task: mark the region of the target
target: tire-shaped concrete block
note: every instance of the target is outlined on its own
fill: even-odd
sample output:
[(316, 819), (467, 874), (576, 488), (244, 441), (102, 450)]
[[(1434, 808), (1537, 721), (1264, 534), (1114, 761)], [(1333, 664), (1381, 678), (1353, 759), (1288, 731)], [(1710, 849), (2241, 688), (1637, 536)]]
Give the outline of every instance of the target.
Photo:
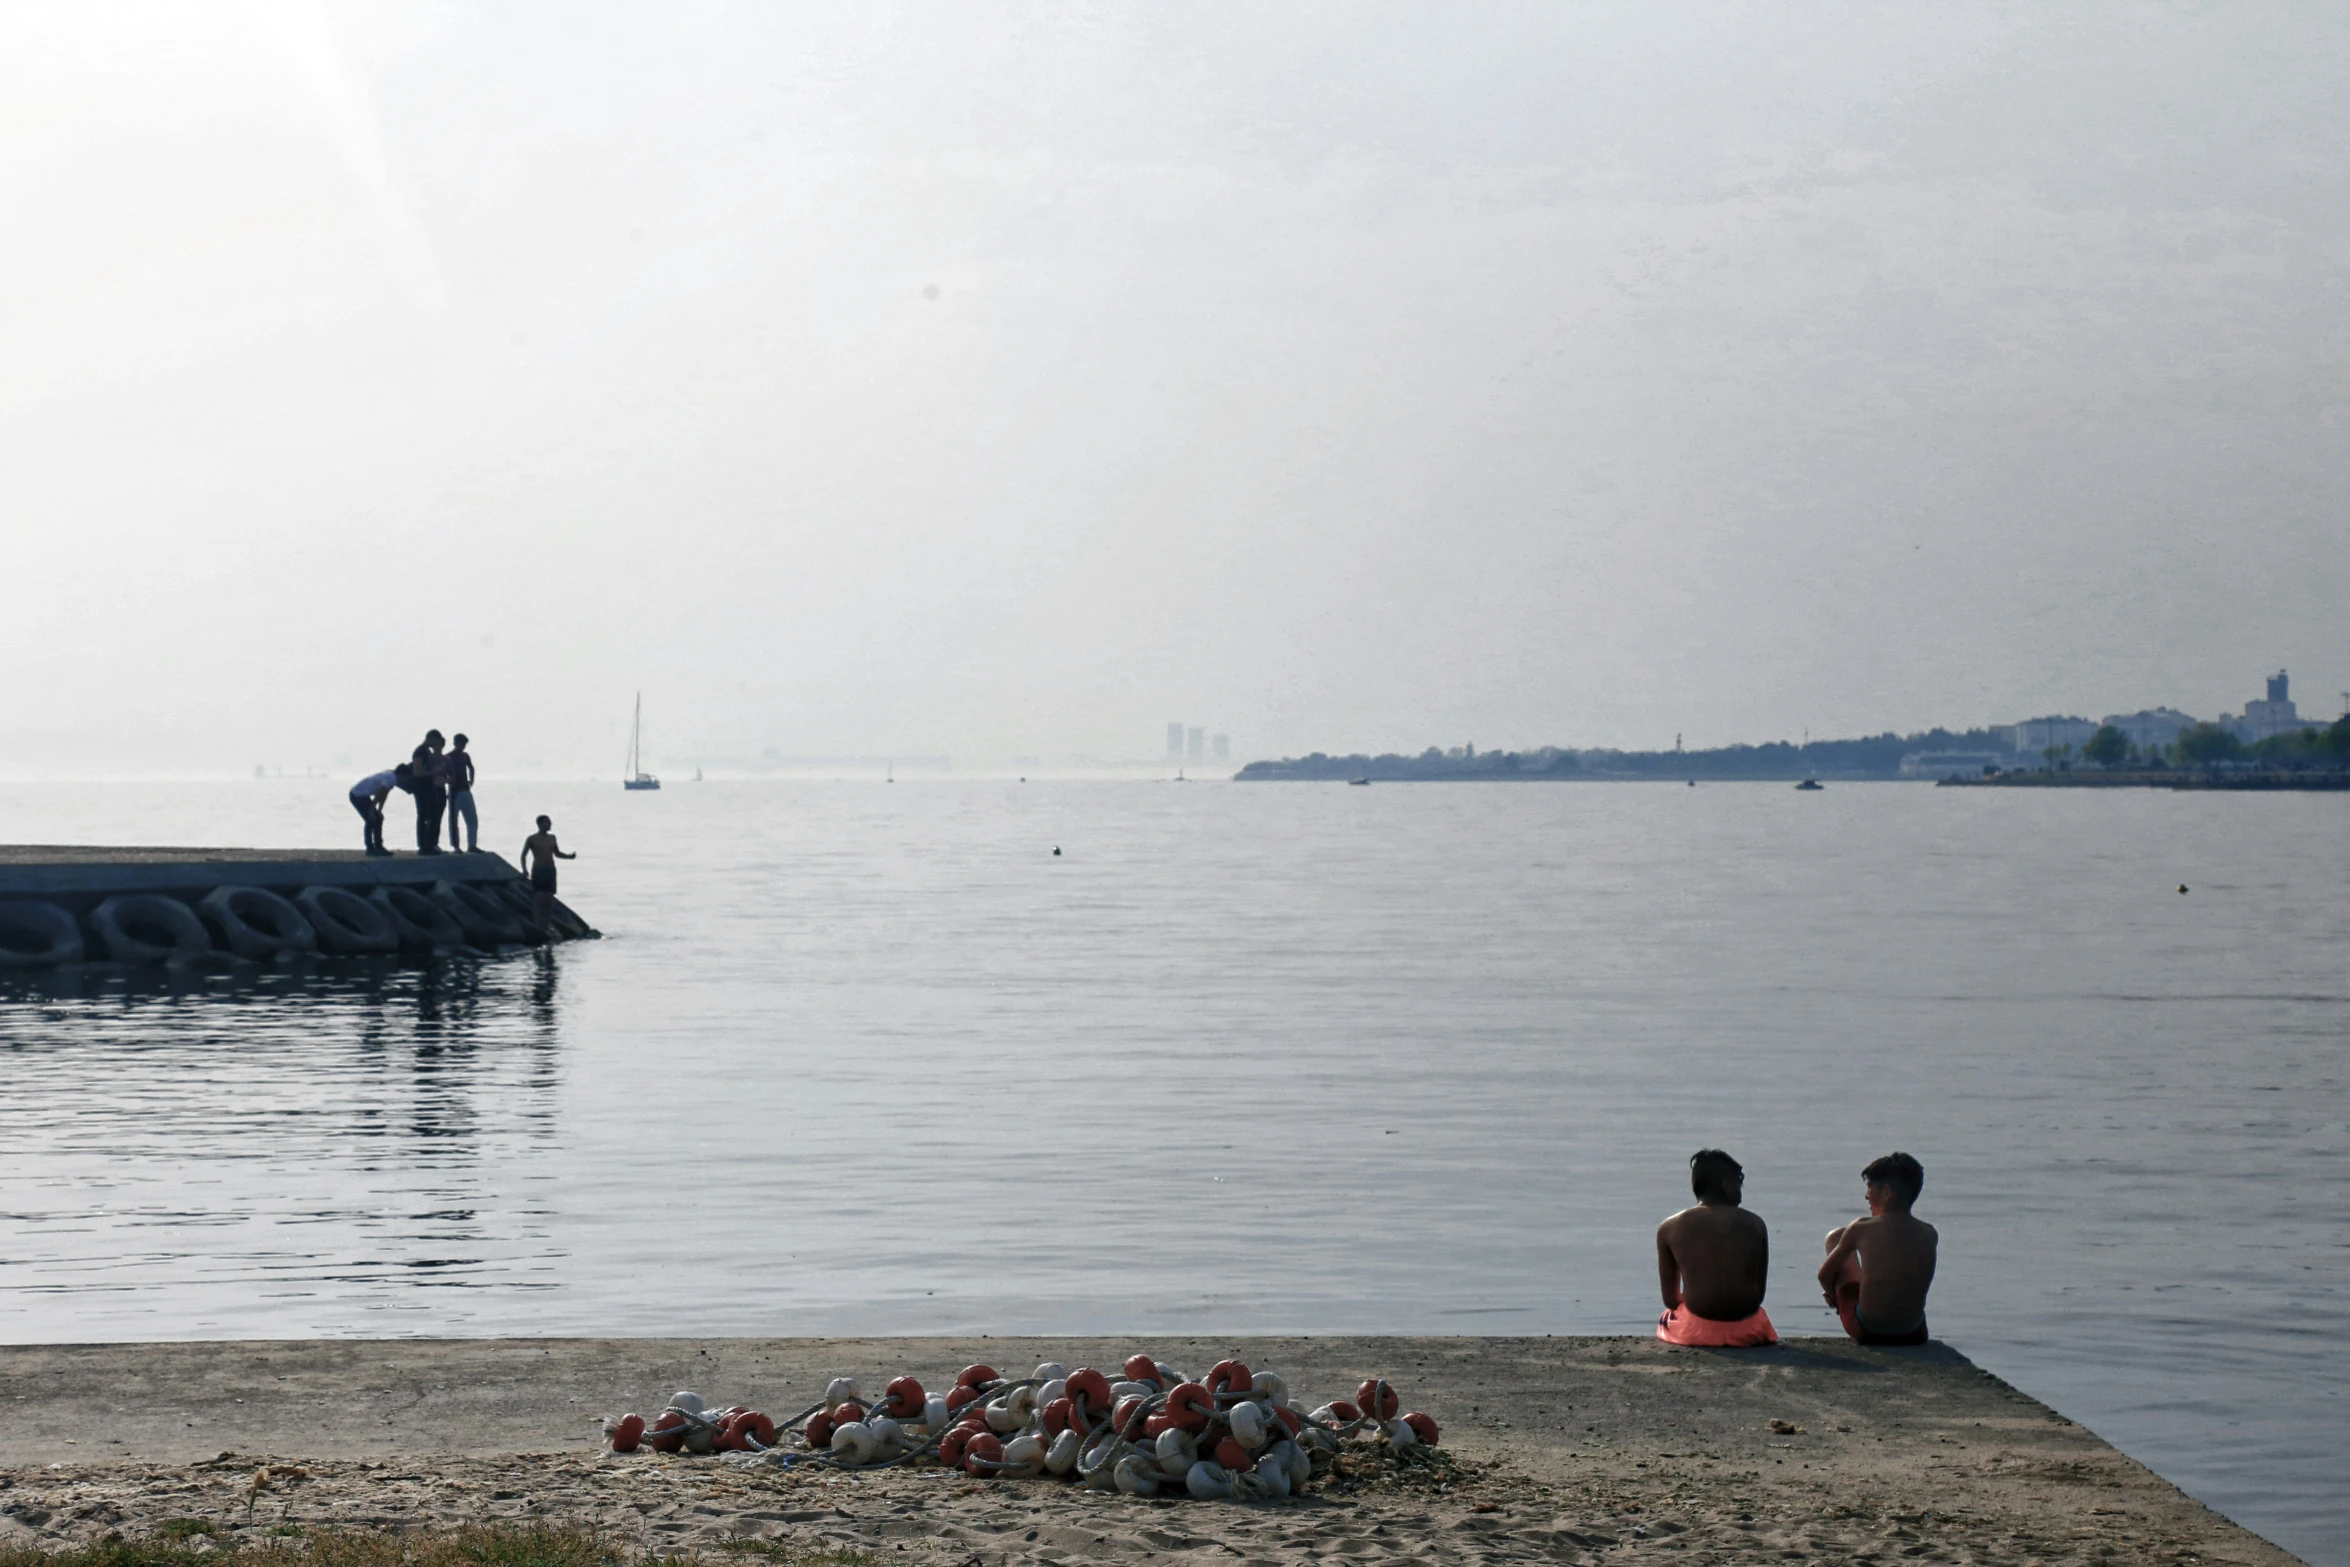
[(297, 893), (293, 902), (315, 930), (320, 950), (337, 955), (374, 955), (398, 952), (401, 938), (382, 909), (345, 887), (309, 886)]
[(198, 901), (195, 909), (216, 934), (220, 944), (235, 955), (254, 961), (271, 961), (281, 957), (318, 951), (317, 933), (295, 905), (279, 895), (259, 887), (226, 885), (215, 888)]
[(90, 913), (89, 924), (106, 956), (123, 963), (147, 965), (190, 961), (210, 955), (215, 948), (204, 923), (186, 903), (161, 894), (133, 893), (106, 898)]
[(552, 939), (552, 933), (538, 917), (535, 895), (526, 882), (519, 878), (504, 878), (496, 881), (472, 884), (480, 890), (498, 899), (521, 926), (524, 940), (536, 945)]
[(432, 884), (430, 895), (433, 901), (462, 928), (469, 943), (486, 948), (523, 942), (525, 938), (522, 926), (496, 897), (465, 883), (439, 881)]
[(84, 957), (85, 945), (79, 925), (70, 912), (57, 904), (38, 900), (0, 900), (0, 969), (20, 969), (78, 962)]
[(412, 886), (378, 885), (366, 900), (384, 914), (403, 950), (424, 953), (467, 946), (465, 930), (422, 891)]

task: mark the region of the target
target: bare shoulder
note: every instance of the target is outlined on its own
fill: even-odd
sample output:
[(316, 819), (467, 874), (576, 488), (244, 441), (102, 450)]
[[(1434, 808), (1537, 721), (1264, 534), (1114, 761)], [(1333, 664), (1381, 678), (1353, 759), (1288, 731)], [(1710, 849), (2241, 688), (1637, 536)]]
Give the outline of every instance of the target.
[(1737, 1215), (1736, 1222), (1740, 1227), (1757, 1234), (1767, 1234), (1768, 1228), (1766, 1221), (1758, 1213), (1742, 1207), (1734, 1211)]

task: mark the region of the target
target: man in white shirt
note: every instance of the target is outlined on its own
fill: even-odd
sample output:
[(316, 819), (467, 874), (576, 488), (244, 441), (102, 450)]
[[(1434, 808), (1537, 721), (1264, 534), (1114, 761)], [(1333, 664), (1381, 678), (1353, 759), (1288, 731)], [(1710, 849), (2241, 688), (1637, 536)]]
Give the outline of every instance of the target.
[(388, 769), (370, 775), (354, 785), (348, 794), (352, 805), (362, 818), (365, 851), (372, 858), (391, 854), (383, 844), (384, 803), (396, 785), (396, 770)]

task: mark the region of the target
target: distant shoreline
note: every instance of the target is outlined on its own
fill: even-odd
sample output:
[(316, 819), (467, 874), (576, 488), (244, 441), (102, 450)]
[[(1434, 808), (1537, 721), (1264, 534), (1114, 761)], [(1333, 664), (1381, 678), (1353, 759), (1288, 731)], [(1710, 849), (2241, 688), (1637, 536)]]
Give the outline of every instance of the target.
[(2018, 788), (2160, 789), (2178, 791), (2350, 791), (2350, 771), (2268, 771), (2241, 773), (2205, 773), (2172, 769), (2104, 772), (2077, 770), (2057, 772), (2004, 773), (1977, 777), (1950, 777), (1938, 781), (1937, 787)]
[(1686, 752), (1605, 752), (1546, 748), (1532, 752), (1477, 751), (1334, 755), (1322, 754), (1249, 763), (1232, 776), (1234, 782), (1462, 783), (1739, 782), (1914, 782), (1969, 787), (2074, 788), (2263, 791), (2350, 791), (2350, 768), (2314, 766), (2256, 767), (2241, 765), (2105, 768), (2077, 764), (2027, 770), (1995, 764), (1992, 754), (1962, 744), (1976, 737), (1939, 735), (1745, 746)]

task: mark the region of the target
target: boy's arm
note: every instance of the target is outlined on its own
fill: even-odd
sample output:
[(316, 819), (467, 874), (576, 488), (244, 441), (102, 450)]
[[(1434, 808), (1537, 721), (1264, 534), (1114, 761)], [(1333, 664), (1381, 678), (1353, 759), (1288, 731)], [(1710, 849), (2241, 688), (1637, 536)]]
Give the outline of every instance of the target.
[(1836, 1306), (1836, 1289), (1846, 1261), (1856, 1253), (1862, 1227), (1869, 1221), (1865, 1218), (1853, 1221), (1839, 1232), (1836, 1243), (1829, 1251), (1817, 1275), (1824, 1298), (1831, 1307)]
[(1680, 1285), (1681, 1273), (1668, 1236), (1669, 1220), (1667, 1225), (1660, 1225), (1656, 1235), (1659, 1282), (1662, 1301), (1668, 1310), (1681, 1306), (1683, 1297)]

